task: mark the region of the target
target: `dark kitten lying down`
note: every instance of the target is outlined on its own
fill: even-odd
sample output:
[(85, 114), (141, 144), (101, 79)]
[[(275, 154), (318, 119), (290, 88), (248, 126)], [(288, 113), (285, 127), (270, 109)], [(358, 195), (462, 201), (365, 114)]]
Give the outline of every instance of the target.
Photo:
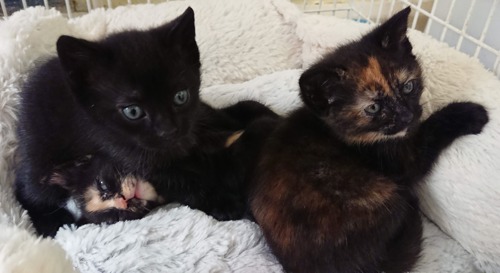
[[(113, 34), (100, 41), (90, 41), (62, 35), (57, 42), (57, 56), (40, 65), (30, 76), (21, 93), (21, 101), (19, 113), (19, 152), (21, 161), (16, 173), (16, 197), (28, 212), (38, 233), (44, 235), (54, 235), (58, 227), (73, 220), (73, 216), (66, 210), (60, 209), (67, 201), (71, 194), (65, 187), (48, 181), (54, 170), (87, 155), (101, 154), (109, 159), (112, 165), (119, 166), (122, 173), (132, 173), (149, 181), (158, 190), (168, 194), (166, 201), (175, 201), (212, 213), (219, 219), (233, 219), (244, 214), (246, 207), (241, 205), (245, 198), (240, 174), (233, 172), (231, 168), (219, 169), (214, 173), (212, 167), (224, 166), (224, 161), (236, 162), (223, 151), (228, 137), (244, 128), (259, 116), (276, 115), (260, 103), (246, 101), (221, 110), (215, 109), (199, 101), (200, 73), (200, 56), (195, 37), (194, 12), (189, 7), (182, 15), (167, 24), (145, 31), (132, 30)], [(180, 170), (170, 173), (174, 166), (181, 166)], [(212, 163), (211, 157), (219, 158), (216, 164)], [(240, 166), (233, 171), (241, 171)], [(236, 200), (236, 204), (229, 203)]]
[[(193, 10), (189, 8), (185, 13), (169, 23), (146, 31), (126, 31), (113, 34), (101, 41), (93, 42), (62, 35), (57, 42), (57, 56), (40, 65), (30, 76), (22, 91), (19, 115), (19, 152), (21, 161), (16, 173), (16, 195), (21, 204), (28, 212), (39, 234), (53, 235), (62, 224), (73, 218), (67, 211), (58, 209), (69, 197), (69, 192), (59, 185), (49, 183), (47, 179), (56, 168), (90, 154), (103, 154), (126, 173), (147, 173), (151, 166), (188, 154), (197, 143), (196, 134), (197, 127), (196, 118), (206, 107), (199, 102), (200, 69), (199, 54), (195, 39)], [(206, 145), (218, 146), (228, 137), (222, 136), (212, 143), (207, 140)]]
[(301, 96), (306, 106), (292, 113), (271, 135), (264, 148), (255, 172), (250, 196), (252, 213), (261, 227), (272, 250), (287, 272), (357, 273), (362, 272), (409, 272), (420, 255), (422, 230), (418, 200), (413, 188), (429, 172), (443, 150), (460, 136), (479, 133), (488, 120), (487, 112), (482, 106), (469, 102), (453, 103), (434, 113), (426, 121), (419, 122), (422, 111), (419, 101), (423, 88), (422, 72), (406, 34), (409, 7), (358, 40), (337, 49), (304, 72), (300, 79)]
[(75, 219), (68, 219), (68, 223), (74, 222), (80, 225), (88, 223), (106, 223), (110, 224), (116, 221), (138, 219), (143, 217), (152, 209), (165, 202), (164, 198), (158, 195), (154, 187), (149, 182), (134, 175), (128, 174), (121, 174), (120, 169), (112, 165), (110, 160), (98, 155), (90, 156), (90, 155), (83, 158), (57, 167), (48, 179), (48, 183), (60, 186), (69, 191), (69, 196), (66, 202), (62, 203), (61, 209), (67, 209)]

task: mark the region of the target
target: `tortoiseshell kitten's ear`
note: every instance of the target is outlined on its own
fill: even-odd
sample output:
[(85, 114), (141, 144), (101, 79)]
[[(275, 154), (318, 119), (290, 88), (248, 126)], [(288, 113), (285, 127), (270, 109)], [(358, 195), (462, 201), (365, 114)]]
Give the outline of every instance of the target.
[(91, 155), (87, 155), (79, 158), (73, 161), (69, 161), (54, 168), (49, 177), (41, 181), (41, 183), (47, 183), (50, 185), (56, 185), (65, 189), (70, 190), (76, 186), (73, 182), (72, 176), (78, 177), (82, 175), (83, 171), (87, 169), (93, 156)]
[(320, 115), (325, 114), (329, 107), (331, 105), (339, 99), (339, 95), (337, 91), (341, 86), (347, 75), (345, 69), (340, 67), (324, 67), (320, 65), (307, 70), (303, 73), (299, 80), (299, 85), (301, 90), (300, 95), (304, 103), (311, 109)]
[(412, 47), (406, 35), (407, 31), (407, 25), (408, 17), (411, 11), (410, 7), (407, 7), (396, 14), (375, 29), (368, 35), (366, 35), (362, 40), (371, 40), (384, 49), (391, 51), (402, 49), (406, 51), (411, 51)]

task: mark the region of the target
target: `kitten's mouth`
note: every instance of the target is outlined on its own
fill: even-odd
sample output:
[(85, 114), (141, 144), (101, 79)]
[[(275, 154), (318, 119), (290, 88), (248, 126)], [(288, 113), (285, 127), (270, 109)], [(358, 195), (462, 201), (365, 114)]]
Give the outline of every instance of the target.
[(385, 130), (384, 129), (384, 133), (386, 136), (393, 137), (403, 137), (407, 135), (408, 131), (408, 127), (401, 128), (399, 127), (392, 127)]
[(167, 153), (176, 155), (177, 153), (183, 154), (194, 145), (195, 141), (194, 138), (189, 135), (184, 135), (180, 136), (176, 134), (175, 136), (167, 137), (160, 138), (156, 137), (143, 142), (139, 142), (139, 146), (146, 150), (153, 152)]

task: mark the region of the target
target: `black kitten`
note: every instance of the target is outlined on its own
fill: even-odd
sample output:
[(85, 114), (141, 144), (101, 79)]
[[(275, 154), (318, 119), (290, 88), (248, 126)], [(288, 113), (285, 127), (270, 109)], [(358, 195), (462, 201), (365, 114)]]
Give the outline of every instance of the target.
[(58, 56), (48, 61), (32, 73), (21, 95), (22, 100), (19, 117), (19, 150), (22, 161), (17, 171), (16, 188), (17, 197), (31, 217), (40, 234), (54, 233), (38, 228), (40, 221), (56, 223), (69, 216), (58, 208), (68, 197), (68, 191), (57, 185), (48, 183), (49, 176), (56, 167), (89, 154), (101, 153), (108, 156), (118, 165), (129, 172), (145, 171), (157, 162), (185, 155), (196, 145), (193, 128), (200, 111), (199, 95), (200, 77), (199, 52), (195, 41), (194, 12), (189, 7), (184, 14), (167, 24), (147, 31), (128, 31), (114, 34), (97, 43), (62, 35), (57, 42)]
[(304, 72), (300, 79), (301, 96), (306, 106), (292, 113), (270, 136), (257, 165), (251, 197), (251, 208), (256, 220), (260, 225), (271, 248), (287, 272), (337, 272), (341, 273), (360, 272), (409, 272), (420, 255), (422, 230), (417, 198), (413, 188), (431, 169), (441, 152), (460, 136), (479, 133), (488, 120), (487, 113), (482, 106), (469, 102), (453, 103), (434, 113), (426, 120), (419, 124), (422, 111), (419, 101), (423, 88), (422, 73), (406, 34), (409, 7), (358, 40), (337, 49)]
[[(164, 25), (147, 31), (129, 31), (113, 34), (101, 41), (93, 42), (62, 35), (57, 42), (58, 56), (49, 60), (32, 73), (21, 95), (22, 99), (19, 117), (19, 150), (22, 161), (17, 171), (16, 186), (17, 198), (28, 212), (38, 232), (43, 235), (54, 234), (55, 230), (46, 230), (45, 227), (57, 227), (73, 219), (67, 211), (59, 209), (71, 195), (67, 189), (49, 181), (54, 169), (89, 154), (103, 154), (125, 173), (132, 173), (160, 185), (174, 185), (167, 177), (154, 174), (179, 160), (184, 162), (190, 158), (208, 157), (224, 148), (228, 137), (242, 129), (255, 117), (274, 113), (261, 104), (254, 102), (243, 102), (223, 110), (216, 110), (199, 101), (200, 71), (199, 51), (195, 39), (194, 16), (192, 8), (188, 8), (180, 17)], [(177, 185), (209, 204), (212, 196), (207, 196), (197, 188), (205, 176), (206, 165), (196, 172), (201, 172), (193, 186)], [(224, 187), (224, 183), (212, 183), (209, 187)], [(169, 198), (182, 203), (190, 203), (182, 198)], [(224, 204), (225, 208), (232, 210), (231, 204)], [(224, 194), (225, 189), (216, 189), (220, 194)]]

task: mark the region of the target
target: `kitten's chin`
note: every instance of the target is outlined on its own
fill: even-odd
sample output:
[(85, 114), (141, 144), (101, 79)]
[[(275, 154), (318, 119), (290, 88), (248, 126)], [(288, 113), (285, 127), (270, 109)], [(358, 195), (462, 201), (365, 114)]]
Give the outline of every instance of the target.
[(389, 134), (382, 132), (369, 132), (362, 134), (350, 136), (348, 136), (344, 139), (348, 142), (352, 144), (370, 144), (396, 139), (403, 138), (407, 137), (408, 133), (408, 128), (404, 128), (406, 129), (396, 132)]
[(394, 132), (394, 131), (384, 133), (385, 136), (389, 138), (397, 138), (406, 137), (406, 136), (408, 133), (408, 128), (405, 128), (405, 129)]
[(152, 142), (143, 143), (139, 143), (139, 146), (145, 150), (149, 151), (149, 152), (162, 154), (166, 157), (181, 157), (187, 155), (194, 145), (196, 144), (194, 139), (188, 136), (181, 138), (176, 138), (160, 139), (156, 141)]

